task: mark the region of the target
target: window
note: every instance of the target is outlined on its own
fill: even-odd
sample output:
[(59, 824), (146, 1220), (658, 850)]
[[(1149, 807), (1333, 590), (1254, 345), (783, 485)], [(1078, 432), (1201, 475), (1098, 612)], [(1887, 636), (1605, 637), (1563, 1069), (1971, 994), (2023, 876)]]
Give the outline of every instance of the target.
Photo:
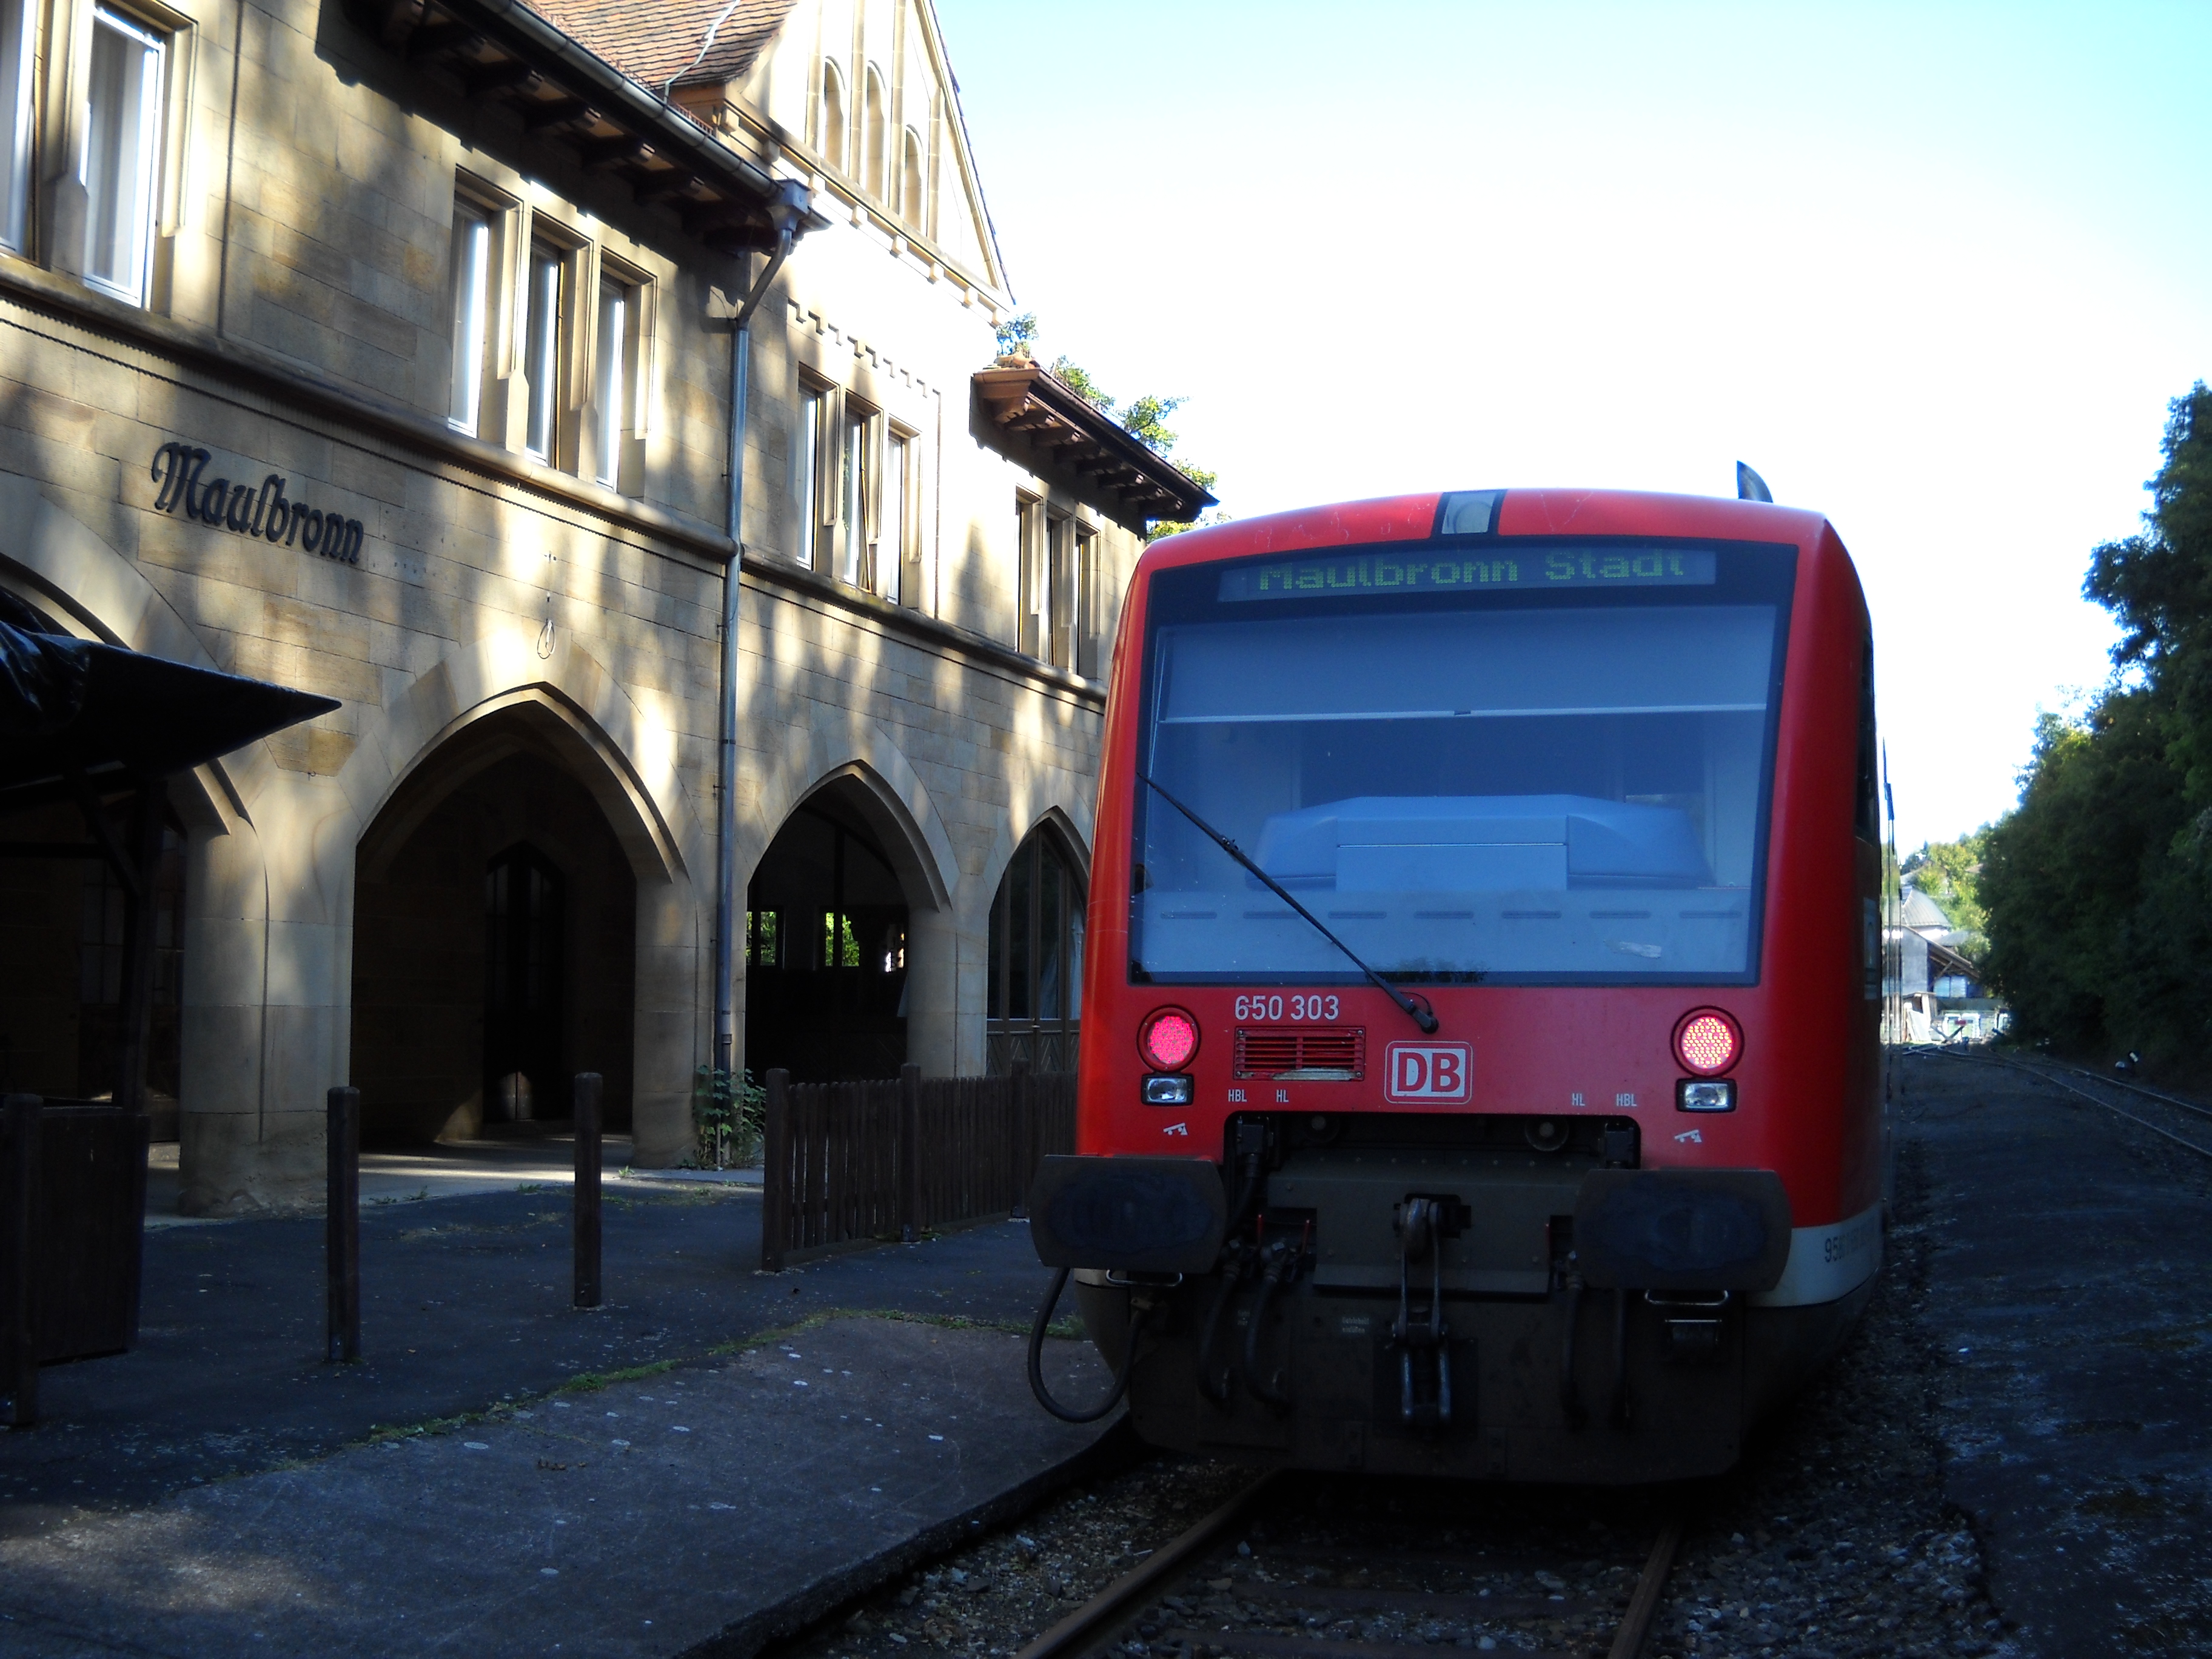
[(1000, 882), (991, 910), (988, 964), (988, 1071), (1003, 1074), (1017, 1058), (1026, 1059), (1035, 1073), (1072, 1071), (1075, 1068), (1087, 894), (1084, 878), (1051, 831), (1040, 828), (1023, 842)]
[(526, 323), (523, 372), (527, 386), (526, 447), (542, 462), (554, 463), (563, 401), (561, 396), (566, 329), (563, 302), (564, 258), (560, 251), (544, 243), (532, 244), (526, 270)]
[(454, 428), (473, 435), (479, 434), (483, 389), (485, 376), (494, 263), (491, 212), (472, 203), (457, 199), (452, 242), (453, 286), (451, 385), (447, 420)]
[(791, 551), (795, 561), (811, 568), (817, 565), (821, 436), (827, 400), (822, 391), (802, 382), (789, 448), (790, 469), (789, 490), (794, 510), (795, 529)]
[(32, 71), (34, 58), (31, 31), (37, 10), (33, 0), (0, 0), (0, 144), (5, 144), (4, 168), (0, 174), (0, 245), (21, 252), (26, 246), (33, 126)]
[(635, 488), (637, 469), (629, 464), (642, 427), (641, 417), (646, 328), (646, 287), (603, 264), (599, 280), (593, 378), (593, 477), (609, 488), (623, 489), (626, 471)]
[(823, 64), (819, 115), (820, 125), (817, 147), (827, 165), (842, 172), (847, 168), (847, 112), (842, 78), (835, 65), (825, 61)]
[(1051, 620), (1050, 595), (1046, 576), (1046, 514), (1041, 500), (1018, 496), (1018, 550), (1019, 580), (1019, 627), (1018, 648), (1031, 655), (1042, 656), (1049, 645)]
[(842, 426), (839, 477), (836, 576), (848, 584), (866, 587), (873, 586), (868, 526), (872, 500), (869, 445), (871, 416), (856, 405), (848, 404)]
[(1094, 526), (1078, 525), (1075, 533), (1075, 594), (1077, 649), (1076, 672), (1094, 680), (1102, 678), (1097, 619), (1099, 574), (1097, 568), (1099, 535)]
[(922, 605), (919, 538), (915, 532), (913, 468), (914, 443), (909, 436), (895, 429), (888, 433), (885, 448), (884, 487), (886, 494), (884, 540), (888, 545), (883, 559), (887, 570), (883, 596), (915, 609)]
[(908, 227), (917, 233), (925, 233), (927, 223), (922, 145), (919, 136), (910, 128), (904, 133), (900, 204), (901, 216)]
[(886, 165), (885, 100), (882, 79), (872, 65), (866, 70), (862, 161), (865, 173), (864, 184), (867, 192), (879, 199), (885, 198), (885, 172)]
[(746, 914), (746, 934), (745, 963), (750, 967), (773, 967), (783, 965), (779, 912), (775, 910), (749, 910)]
[(1073, 574), (1075, 560), (1076, 524), (1071, 517), (1055, 517), (1049, 521), (1045, 581), (1050, 611), (1050, 626), (1045, 635), (1049, 646), (1048, 659), (1055, 665), (1071, 669), (1074, 665), (1074, 607)]
[[(1796, 550), (1734, 544), (1456, 546), (1448, 536), (1429, 544), (1160, 572), (1149, 590), (1139, 753), (1149, 775), (1267, 870), (1381, 974), (1432, 983), (1480, 973), (1488, 983), (1751, 983), (1757, 976), (1765, 830)], [(1336, 949), (1286, 908), (1253, 898), (1245, 875), (1179, 811), (1139, 795), (1133, 859), (1146, 872), (1132, 916), (1131, 970), (1178, 982), (1341, 983), (1348, 969)]]
[(163, 38), (104, 6), (95, 9), (92, 34), (82, 183), (88, 195), (84, 274), (92, 284), (133, 303), (144, 304), (158, 185), (167, 44)]

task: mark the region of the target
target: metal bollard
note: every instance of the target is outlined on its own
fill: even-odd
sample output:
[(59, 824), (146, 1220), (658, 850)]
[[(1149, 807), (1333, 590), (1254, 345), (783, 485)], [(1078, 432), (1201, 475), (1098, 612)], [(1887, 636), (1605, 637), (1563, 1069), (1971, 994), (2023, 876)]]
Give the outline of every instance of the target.
[(5, 1286), (7, 1323), (0, 1331), (0, 1353), (4, 1353), (7, 1371), (0, 1377), (13, 1401), (11, 1426), (20, 1431), (34, 1425), (38, 1418), (38, 1358), (32, 1304), (34, 1283), (33, 1263), (41, 1097), (21, 1094), (5, 1097), (6, 1126), (10, 1145), (13, 1181), (8, 1196), (9, 1283)]
[(582, 1073), (574, 1077), (573, 1115), (574, 1138), (574, 1305), (579, 1309), (599, 1308), (602, 1299), (602, 1075), (595, 1073)]
[(327, 1358), (333, 1363), (358, 1361), (361, 1350), (361, 1301), (359, 1246), (359, 1156), (360, 1096), (357, 1089), (343, 1085), (328, 1090), (326, 1098), (326, 1293)]

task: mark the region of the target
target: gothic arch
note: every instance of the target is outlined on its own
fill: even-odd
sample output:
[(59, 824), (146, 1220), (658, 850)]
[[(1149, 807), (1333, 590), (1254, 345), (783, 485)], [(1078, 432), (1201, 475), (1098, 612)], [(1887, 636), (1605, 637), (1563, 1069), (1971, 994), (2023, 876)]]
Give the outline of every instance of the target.
[(453, 647), (382, 710), (336, 778), (355, 814), (358, 832), (365, 833), (419, 769), (475, 724), (512, 709), (526, 708), (600, 803), (641, 879), (676, 880), (695, 869), (711, 868), (711, 835), (696, 814), (677, 770), (676, 739), (668, 722), (652, 720), (629, 690), (564, 629), (546, 658), (520, 634), (500, 634)]
[(856, 781), (878, 807), (915, 860), (909, 888), (917, 908), (947, 908), (953, 903), (961, 884), (960, 866), (955, 848), (927, 788), (892, 738), (874, 720), (860, 721), (843, 744), (830, 732), (815, 732), (802, 776), (796, 769), (766, 761), (753, 807), (739, 826), (739, 868), (750, 871), (793, 811), (807, 798), (843, 776)]

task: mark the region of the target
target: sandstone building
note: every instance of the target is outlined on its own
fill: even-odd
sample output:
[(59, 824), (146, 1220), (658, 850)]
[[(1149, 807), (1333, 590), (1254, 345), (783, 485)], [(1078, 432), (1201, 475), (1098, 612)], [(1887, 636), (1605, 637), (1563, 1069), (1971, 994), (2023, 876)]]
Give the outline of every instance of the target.
[[(1041, 370), (992, 358), (1010, 297), (933, 12), (925, 0), (0, 0), (0, 585), (58, 629), (328, 695), (343, 708), (173, 782), (153, 1085), (177, 1108), (186, 1207), (204, 1212), (280, 1201), (319, 1175), (324, 1090), (356, 1083), (372, 1136), (453, 1136), (505, 1117), (565, 1115), (565, 1078), (596, 1069), (644, 1164), (684, 1156), (696, 1069), (716, 1060), (719, 1001), (733, 1063), (878, 1076), (909, 1057), (933, 1073), (978, 1073), (1019, 1051), (1058, 1065), (1073, 1007), (1103, 679), (1121, 591), (1148, 518), (1192, 516), (1205, 495)], [(104, 1092), (116, 900), (97, 864), (24, 858), (0, 863), (0, 1085), (63, 1097)], [(16, 842), (72, 834), (69, 808), (0, 826)], [(741, 391), (732, 324), (755, 291)]]

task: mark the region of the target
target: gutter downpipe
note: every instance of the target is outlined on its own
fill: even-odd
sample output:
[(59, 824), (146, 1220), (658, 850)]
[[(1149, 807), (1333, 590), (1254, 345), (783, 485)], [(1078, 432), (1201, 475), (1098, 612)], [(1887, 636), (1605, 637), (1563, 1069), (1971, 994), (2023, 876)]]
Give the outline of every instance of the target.
[(743, 468), (748, 414), (750, 320), (792, 251), (811, 204), (811, 191), (799, 180), (780, 180), (770, 212), (778, 230), (775, 250), (733, 318), (727, 532), (731, 544), (722, 596), (719, 754), (718, 760), (716, 902), (714, 951), (714, 1066), (729, 1073), (734, 1057), (734, 986), (737, 817), (734, 796), (737, 767), (738, 648), (738, 641), (742, 557)]

